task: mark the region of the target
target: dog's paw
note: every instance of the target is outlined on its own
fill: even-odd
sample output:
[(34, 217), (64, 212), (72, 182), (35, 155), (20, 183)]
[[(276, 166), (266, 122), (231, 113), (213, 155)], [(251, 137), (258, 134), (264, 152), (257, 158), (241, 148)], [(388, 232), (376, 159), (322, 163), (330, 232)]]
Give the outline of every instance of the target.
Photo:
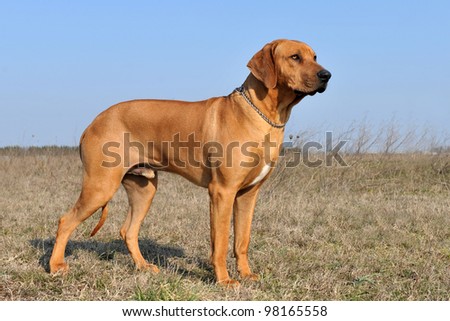
[(148, 271), (153, 273), (156, 274), (160, 272), (159, 268), (155, 265), (147, 262), (138, 266), (137, 267), (138, 270), (143, 271)]
[(219, 281), (216, 283), (223, 287), (228, 288), (236, 288), (240, 286), (240, 282), (236, 280), (232, 279), (227, 279)]
[(247, 281), (258, 281), (260, 280), (260, 276), (257, 274), (253, 273), (250, 273), (246, 274), (241, 274), (240, 276), (242, 280)]
[(53, 275), (62, 275), (66, 274), (69, 270), (69, 267), (67, 263), (63, 262), (63, 263), (54, 264), (50, 264), (50, 273)]

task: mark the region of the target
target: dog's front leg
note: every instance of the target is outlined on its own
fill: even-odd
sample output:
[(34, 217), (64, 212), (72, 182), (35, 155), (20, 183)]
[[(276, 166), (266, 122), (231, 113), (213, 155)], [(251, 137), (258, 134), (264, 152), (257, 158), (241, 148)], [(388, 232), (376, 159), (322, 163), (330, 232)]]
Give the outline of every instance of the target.
[(227, 286), (239, 285), (239, 282), (230, 278), (227, 270), (226, 263), (227, 254), (232, 211), (233, 211), (233, 203), (236, 195), (236, 191), (216, 184), (210, 184), (209, 189), (210, 200), (211, 250), (211, 262), (214, 268), (217, 283)]
[(237, 268), (241, 278), (255, 281), (259, 280), (259, 276), (251, 272), (248, 260), (248, 251), (250, 240), (251, 228), (252, 220), (257, 198), (261, 183), (246, 190), (240, 191), (237, 195), (234, 204), (234, 252), (236, 259)]

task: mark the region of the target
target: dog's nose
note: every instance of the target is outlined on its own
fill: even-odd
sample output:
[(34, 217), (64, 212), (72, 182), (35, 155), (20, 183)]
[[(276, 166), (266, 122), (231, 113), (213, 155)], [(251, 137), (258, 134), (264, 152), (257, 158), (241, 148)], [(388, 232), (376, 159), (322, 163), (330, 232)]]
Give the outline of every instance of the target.
[(327, 82), (331, 77), (332, 76), (330, 72), (328, 70), (324, 69), (320, 71), (317, 74), (318, 78), (323, 82)]

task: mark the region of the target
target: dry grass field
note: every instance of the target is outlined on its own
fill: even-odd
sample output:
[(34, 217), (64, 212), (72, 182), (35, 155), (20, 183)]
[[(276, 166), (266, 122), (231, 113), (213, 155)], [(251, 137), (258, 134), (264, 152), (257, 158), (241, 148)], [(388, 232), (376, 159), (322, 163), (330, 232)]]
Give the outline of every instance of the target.
[[(81, 165), (77, 150), (67, 148), (15, 149), (0, 149), (0, 202), (1, 238), (0, 299), (5, 300), (450, 300), (450, 156), (425, 154), (381, 154), (345, 156), (349, 166), (278, 168), (261, 192), (254, 219), (250, 255), (254, 270), (262, 276), (259, 283), (244, 283), (238, 288), (228, 290), (214, 284), (212, 267), (208, 264), (209, 246), (209, 208), (207, 191), (192, 184), (180, 177), (161, 172), (158, 193), (140, 232), (140, 246), (145, 257), (162, 268), (159, 275), (135, 271), (131, 259), (118, 233), (127, 211), (126, 194), (121, 188), (111, 203), (110, 214), (104, 226), (93, 239), (88, 236), (100, 217), (98, 212), (81, 225), (72, 237), (65, 254), (71, 269), (67, 276), (50, 276), (47, 271), (58, 219), (76, 201), (80, 189)], [(236, 277), (234, 260), (229, 253), (229, 268)]]

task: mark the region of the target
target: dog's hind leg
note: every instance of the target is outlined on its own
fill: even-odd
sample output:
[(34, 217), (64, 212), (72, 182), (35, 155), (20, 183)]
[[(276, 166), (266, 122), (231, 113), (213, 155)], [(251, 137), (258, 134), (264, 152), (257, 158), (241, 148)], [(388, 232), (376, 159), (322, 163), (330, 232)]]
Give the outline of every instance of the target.
[(103, 169), (95, 172), (95, 175), (84, 173), (82, 190), (76, 203), (73, 208), (60, 218), (54, 247), (50, 261), (50, 272), (55, 273), (59, 271), (66, 272), (68, 267), (64, 260), (65, 249), (70, 236), (79, 224), (88, 218), (100, 208), (105, 206), (111, 199), (120, 185), (121, 177), (121, 171), (110, 169), (109, 170)]
[(146, 177), (127, 174), (123, 178), (122, 183), (125, 188), (128, 195), (129, 205), (129, 209), (127, 217), (120, 231), (120, 233), (125, 242), (135, 264), (137, 269), (144, 270), (150, 270), (156, 273), (160, 270), (154, 265), (147, 262), (140, 251), (138, 241), (138, 235), (140, 227), (148, 211), (157, 189), (157, 173), (155, 173), (155, 177), (150, 179)]

